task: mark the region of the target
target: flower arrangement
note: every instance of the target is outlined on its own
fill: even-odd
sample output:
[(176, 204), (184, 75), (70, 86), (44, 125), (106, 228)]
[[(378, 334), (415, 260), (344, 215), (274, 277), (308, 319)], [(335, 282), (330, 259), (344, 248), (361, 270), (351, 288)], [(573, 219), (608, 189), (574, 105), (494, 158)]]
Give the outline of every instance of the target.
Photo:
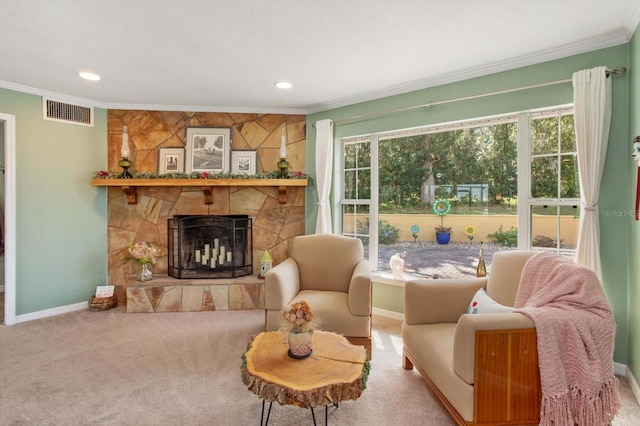
[(307, 302), (303, 300), (298, 302), (291, 304), (290, 309), (286, 310), (283, 314), (284, 319), (287, 321), (293, 332), (300, 333), (307, 332), (313, 329), (317, 320), (316, 319)]
[(158, 260), (158, 259), (162, 254), (161, 248), (154, 246), (148, 242), (145, 241), (141, 243), (133, 243), (129, 244), (128, 249), (132, 259), (136, 260), (137, 263), (141, 265), (150, 264), (155, 264)]

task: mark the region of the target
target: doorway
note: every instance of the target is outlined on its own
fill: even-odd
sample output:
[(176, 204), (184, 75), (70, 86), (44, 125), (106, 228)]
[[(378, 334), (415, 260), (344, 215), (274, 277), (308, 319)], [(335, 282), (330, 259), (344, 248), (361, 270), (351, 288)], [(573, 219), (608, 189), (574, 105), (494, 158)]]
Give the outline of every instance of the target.
[(2, 323), (10, 325), (15, 323), (15, 281), (16, 229), (15, 213), (16, 209), (15, 174), (15, 116), (7, 114), (0, 113), (0, 131), (1, 137), (0, 141), (3, 146), (1, 150), (3, 158), (0, 162), (0, 207), (5, 206), (0, 212), (1, 221), (0, 226), (1, 239), (3, 252), (1, 261), (3, 265), (0, 285), (2, 289), (3, 319)]
[(4, 324), (5, 291), (4, 278), (4, 222), (4, 176), (5, 172), (4, 161), (4, 149), (5, 139), (4, 130), (5, 126), (3, 121), (0, 121), (0, 324)]

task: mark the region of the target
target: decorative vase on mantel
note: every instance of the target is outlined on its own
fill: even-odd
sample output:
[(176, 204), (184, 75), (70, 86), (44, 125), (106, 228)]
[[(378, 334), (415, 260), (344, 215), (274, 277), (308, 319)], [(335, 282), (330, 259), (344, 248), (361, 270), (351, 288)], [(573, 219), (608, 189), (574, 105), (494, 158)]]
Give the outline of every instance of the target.
[(288, 355), (293, 358), (298, 359), (303, 359), (309, 357), (312, 353), (312, 345), (313, 329), (306, 331), (298, 332), (291, 330), (288, 331), (288, 344), (289, 346)]
[(136, 280), (142, 282), (149, 281), (153, 280), (153, 274), (148, 263), (141, 263), (143, 264), (139, 264), (139, 268), (136, 275)]

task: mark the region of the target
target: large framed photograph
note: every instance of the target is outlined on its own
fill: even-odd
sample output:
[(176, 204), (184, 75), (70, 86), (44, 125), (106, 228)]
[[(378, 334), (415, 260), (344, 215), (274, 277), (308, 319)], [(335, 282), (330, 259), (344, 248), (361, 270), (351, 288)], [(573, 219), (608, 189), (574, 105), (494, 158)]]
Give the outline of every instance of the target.
[(162, 174), (171, 173), (184, 173), (184, 160), (185, 150), (182, 148), (159, 148), (158, 167), (158, 173)]
[(256, 174), (257, 151), (253, 150), (241, 150), (237, 151), (232, 151), (231, 155), (232, 173), (237, 174), (244, 174), (251, 175)]
[(186, 150), (185, 173), (198, 172), (221, 173), (228, 173), (230, 164), (231, 128), (192, 127), (186, 127)]

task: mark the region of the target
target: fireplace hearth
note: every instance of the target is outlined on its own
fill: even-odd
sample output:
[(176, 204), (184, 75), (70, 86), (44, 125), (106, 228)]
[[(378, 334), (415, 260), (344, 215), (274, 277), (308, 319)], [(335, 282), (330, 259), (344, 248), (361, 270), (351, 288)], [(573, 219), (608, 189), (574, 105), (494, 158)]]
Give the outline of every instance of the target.
[(234, 278), (249, 275), (253, 273), (252, 226), (252, 219), (245, 215), (178, 215), (168, 219), (168, 276), (180, 279), (201, 279)]

